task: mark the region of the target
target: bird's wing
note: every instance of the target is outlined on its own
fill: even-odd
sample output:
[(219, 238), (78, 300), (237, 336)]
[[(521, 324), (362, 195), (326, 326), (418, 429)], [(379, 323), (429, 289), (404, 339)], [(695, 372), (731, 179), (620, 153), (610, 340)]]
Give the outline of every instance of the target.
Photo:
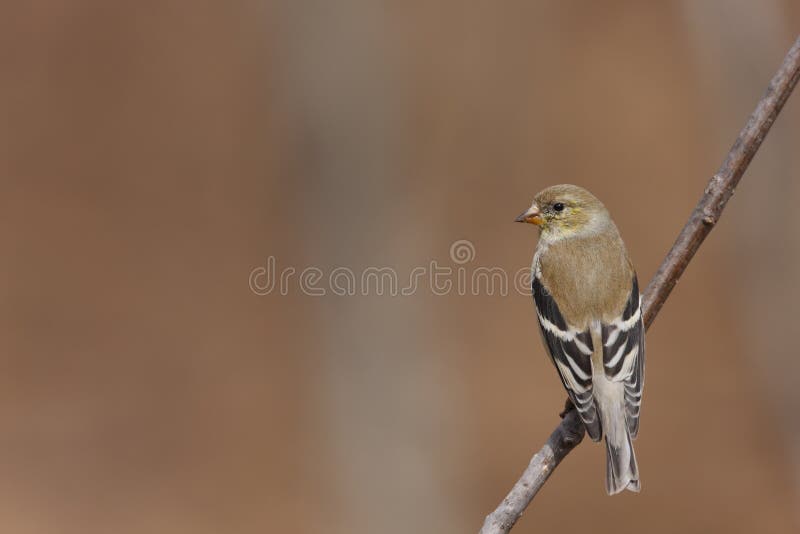
[(625, 308), (620, 316), (608, 324), (602, 324), (603, 359), (605, 375), (610, 381), (623, 383), (627, 426), (631, 437), (635, 438), (638, 432), (640, 411), (644, 378), (645, 345), (644, 336), (644, 326), (641, 308), (641, 300), (636, 275), (634, 274), (630, 293)]
[(589, 329), (582, 331), (569, 327), (563, 317), (556, 302), (540, 281), (539, 276), (533, 276), (532, 290), (542, 337), (570, 398), (577, 409), (591, 439), (595, 441), (599, 440), (602, 434), (601, 424), (594, 402), (592, 388), (592, 367), (591, 358), (593, 351), (593, 343)]

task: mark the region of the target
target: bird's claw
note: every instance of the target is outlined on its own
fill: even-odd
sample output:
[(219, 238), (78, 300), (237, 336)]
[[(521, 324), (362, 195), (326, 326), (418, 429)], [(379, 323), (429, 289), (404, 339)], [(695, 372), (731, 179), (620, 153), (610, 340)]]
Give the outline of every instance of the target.
[(574, 405), (570, 399), (566, 399), (565, 405), (563, 411), (559, 413), (559, 418), (563, 419), (572, 411), (576, 409)]

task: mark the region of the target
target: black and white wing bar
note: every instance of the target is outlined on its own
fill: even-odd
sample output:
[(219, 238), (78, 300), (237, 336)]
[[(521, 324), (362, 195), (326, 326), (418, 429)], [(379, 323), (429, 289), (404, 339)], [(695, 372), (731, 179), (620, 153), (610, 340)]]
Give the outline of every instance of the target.
[(639, 293), (638, 282), (634, 274), (631, 292), (625, 308), (621, 316), (609, 324), (602, 324), (603, 360), (606, 377), (611, 381), (624, 383), (625, 396), (626, 420), (631, 437), (635, 438), (638, 432), (644, 373), (644, 326), (641, 311), (641, 297)]
[(591, 439), (595, 441), (599, 440), (602, 434), (602, 429), (592, 395), (592, 367), (591, 358), (593, 351), (593, 346), (590, 330), (580, 331), (569, 328), (562, 316), (555, 301), (542, 284), (538, 277), (534, 276), (532, 284), (532, 290), (542, 336), (569, 396), (576, 407)]

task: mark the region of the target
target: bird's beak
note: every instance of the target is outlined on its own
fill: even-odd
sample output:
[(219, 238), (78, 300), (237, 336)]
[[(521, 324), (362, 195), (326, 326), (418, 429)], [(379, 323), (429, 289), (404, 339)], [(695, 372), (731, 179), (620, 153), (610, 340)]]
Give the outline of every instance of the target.
[(545, 221), (541, 216), (539, 208), (535, 203), (531, 207), (516, 217), (515, 222), (521, 222), (525, 223), (534, 224), (541, 227)]

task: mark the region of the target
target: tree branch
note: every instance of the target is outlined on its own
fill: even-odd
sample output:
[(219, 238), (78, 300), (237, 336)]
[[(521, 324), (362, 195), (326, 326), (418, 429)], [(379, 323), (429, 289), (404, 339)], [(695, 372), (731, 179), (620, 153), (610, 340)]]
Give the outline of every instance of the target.
[[(706, 237), (718, 221), (734, 190), (800, 77), (800, 36), (788, 52), (781, 66), (770, 82), (768, 88), (736, 140), (718, 171), (711, 179), (702, 196), (669, 252), (646, 289), (643, 298), (643, 314), (645, 326), (650, 326), (690, 261)], [(585, 430), (577, 414), (568, 401), (568, 407), (562, 415), (562, 420), (541, 450), (534, 455), (525, 471), (500, 505), (487, 517), (479, 534), (508, 534), (526, 508), (564, 457), (582, 441)]]

